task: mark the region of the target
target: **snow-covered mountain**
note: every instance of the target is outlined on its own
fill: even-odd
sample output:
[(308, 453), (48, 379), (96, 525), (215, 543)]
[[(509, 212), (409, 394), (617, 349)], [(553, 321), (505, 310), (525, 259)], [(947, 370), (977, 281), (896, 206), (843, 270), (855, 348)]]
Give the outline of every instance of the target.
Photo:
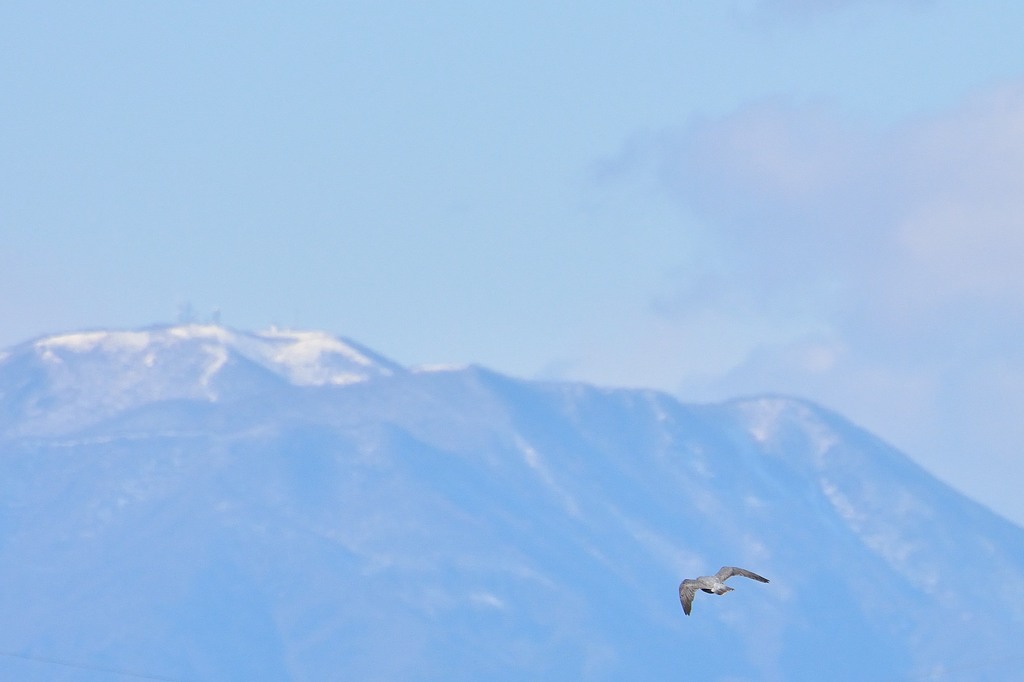
[[(116, 680), (142, 676), (170, 680), (822, 679), (1012, 679), (1024, 662), (1024, 531), (943, 485), (881, 441), (820, 406), (781, 397), (760, 397), (716, 405), (685, 405), (664, 393), (516, 380), (478, 367), (426, 371), (404, 368), (352, 342), (313, 332), (245, 333), (212, 326), (182, 326), (126, 332), (98, 331), (42, 338), (0, 354), (0, 679)], [(772, 579), (768, 585), (733, 577), (728, 596), (697, 595), (691, 617), (683, 616), (675, 591), (680, 579), (713, 572), (724, 564), (744, 566)]]

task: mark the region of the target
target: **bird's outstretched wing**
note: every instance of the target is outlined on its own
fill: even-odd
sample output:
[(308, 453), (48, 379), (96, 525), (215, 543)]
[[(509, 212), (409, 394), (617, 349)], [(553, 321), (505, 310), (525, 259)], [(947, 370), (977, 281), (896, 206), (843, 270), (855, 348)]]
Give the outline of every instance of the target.
[(679, 595), (683, 610), (686, 615), (690, 615), (692, 602), (696, 591), (698, 587), (697, 581), (690, 579), (686, 579), (681, 582), (679, 586)]
[(752, 579), (764, 583), (768, 583), (769, 580), (757, 574), (742, 568), (725, 566), (720, 569), (716, 574), (716, 578), (721, 581), (724, 581), (729, 578), (736, 575)]

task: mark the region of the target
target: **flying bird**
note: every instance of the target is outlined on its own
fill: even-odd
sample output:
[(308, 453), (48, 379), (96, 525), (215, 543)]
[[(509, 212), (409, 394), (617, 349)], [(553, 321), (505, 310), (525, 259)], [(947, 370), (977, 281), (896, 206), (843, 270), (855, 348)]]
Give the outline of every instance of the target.
[(702, 576), (695, 579), (684, 579), (679, 586), (679, 597), (685, 614), (690, 616), (692, 601), (698, 588), (706, 593), (722, 595), (734, 589), (725, 585), (724, 581), (733, 576), (738, 575), (764, 583), (769, 583), (768, 579), (742, 568), (725, 566), (712, 576)]

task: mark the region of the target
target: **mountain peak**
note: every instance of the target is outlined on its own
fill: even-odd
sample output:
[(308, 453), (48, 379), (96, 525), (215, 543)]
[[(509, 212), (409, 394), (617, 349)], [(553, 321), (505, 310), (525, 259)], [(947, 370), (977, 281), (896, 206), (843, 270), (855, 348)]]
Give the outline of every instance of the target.
[(103, 356), (130, 365), (154, 366), (160, 354), (179, 353), (197, 349), (207, 354), (213, 360), (205, 379), (220, 370), (228, 354), (237, 354), (284, 378), (291, 384), (302, 386), (337, 385), (362, 381), (378, 376), (390, 375), (401, 369), (399, 365), (351, 342), (321, 331), (282, 330), (275, 327), (259, 332), (244, 332), (213, 324), (186, 324), (182, 325), (153, 327), (141, 330), (103, 330), (66, 333), (41, 338), (30, 344), (37, 356), (46, 362), (60, 364), (76, 356)]
[(0, 355), (0, 375), (5, 384), (23, 387), (17, 393), (0, 396), (8, 414), (17, 414), (44, 428), (74, 428), (114, 413), (159, 401), (181, 399), (214, 402), (232, 394), (237, 386), (251, 386), (253, 382), (282, 382), (295, 386), (337, 386), (358, 383), (403, 372), (403, 367), (353, 342), (321, 331), (302, 331), (273, 328), (259, 332), (246, 332), (211, 324), (188, 324), (128, 330), (90, 330), (51, 335), (17, 346)]

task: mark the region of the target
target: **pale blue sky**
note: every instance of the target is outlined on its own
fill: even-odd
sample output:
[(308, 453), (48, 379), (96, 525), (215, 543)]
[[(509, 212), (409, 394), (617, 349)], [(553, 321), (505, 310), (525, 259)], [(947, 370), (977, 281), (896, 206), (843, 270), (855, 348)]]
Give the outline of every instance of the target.
[(689, 401), (767, 390), (795, 393), (830, 405), (900, 446), (932, 471), (1019, 522), (1024, 522), (1024, 454), (1024, 95), (1023, 4), (1014, 0), (709, 0), (702, 2), (295, 2), (3, 2), (0, 17), (0, 346), (49, 332), (170, 322), (185, 301), (202, 317), (219, 308), (225, 324), (251, 330), (276, 325), (322, 329), (349, 336), (405, 364), (478, 362), (509, 374), (666, 389)]

